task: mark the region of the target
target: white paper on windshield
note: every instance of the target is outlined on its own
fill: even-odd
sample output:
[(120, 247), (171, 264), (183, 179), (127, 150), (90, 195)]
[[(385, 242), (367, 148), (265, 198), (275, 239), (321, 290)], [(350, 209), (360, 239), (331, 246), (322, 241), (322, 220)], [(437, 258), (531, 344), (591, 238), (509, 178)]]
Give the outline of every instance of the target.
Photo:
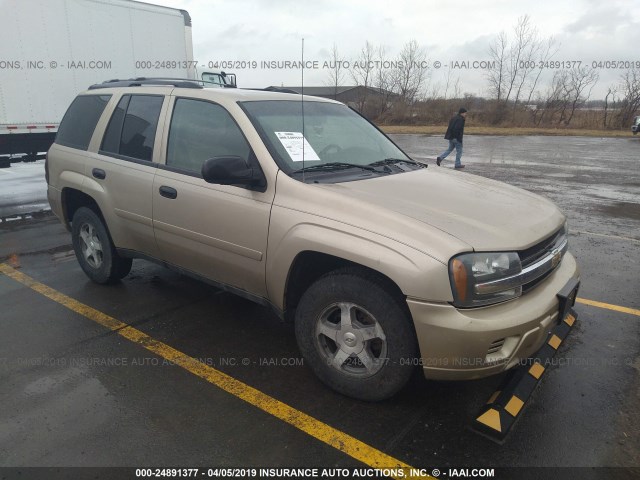
[[(319, 161), (320, 159), (315, 151), (308, 142), (301, 132), (274, 132), (291, 158), (293, 162), (312, 161)], [(303, 147), (304, 149), (304, 158), (303, 155)]]

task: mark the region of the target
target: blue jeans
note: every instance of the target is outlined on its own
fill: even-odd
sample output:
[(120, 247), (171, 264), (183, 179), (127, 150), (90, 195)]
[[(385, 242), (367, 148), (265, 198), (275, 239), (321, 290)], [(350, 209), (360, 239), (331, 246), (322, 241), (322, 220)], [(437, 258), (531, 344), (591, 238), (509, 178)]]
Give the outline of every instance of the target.
[(456, 149), (456, 153), (455, 166), (461, 166), (461, 158), (463, 150), (463, 144), (456, 139), (449, 140), (449, 145), (448, 149), (439, 156), (441, 159), (445, 159), (454, 149)]

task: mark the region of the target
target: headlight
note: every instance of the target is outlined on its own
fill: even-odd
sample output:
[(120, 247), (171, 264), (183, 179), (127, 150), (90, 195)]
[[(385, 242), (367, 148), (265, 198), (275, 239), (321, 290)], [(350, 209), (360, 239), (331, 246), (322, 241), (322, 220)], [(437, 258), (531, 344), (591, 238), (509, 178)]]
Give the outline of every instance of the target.
[(475, 253), (463, 254), (453, 258), (449, 263), (450, 280), (454, 298), (454, 305), (458, 307), (475, 307), (493, 304), (519, 297), (522, 293), (522, 286), (510, 288), (500, 291), (482, 294), (476, 291), (476, 285), (516, 275), (522, 272), (522, 268), (519, 256), (514, 252), (490, 252), (486, 253)]

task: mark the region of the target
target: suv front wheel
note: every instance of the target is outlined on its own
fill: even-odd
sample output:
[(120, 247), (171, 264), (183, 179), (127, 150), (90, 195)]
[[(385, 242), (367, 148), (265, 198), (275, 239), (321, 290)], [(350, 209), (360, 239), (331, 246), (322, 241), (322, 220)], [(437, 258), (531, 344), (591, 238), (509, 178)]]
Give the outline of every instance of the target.
[(81, 207), (75, 212), (72, 222), (72, 241), (75, 253), (81, 267), (87, 276), (96, 283), (103, 284), (113, 283), (123, 278), (130, 272), (132, 265), (132, 259), (120, 257), (116, 252), (106, 228), (100, 217), (92, 209), (85, 207)]
[(418, 350), (415, 333), (408, 314), (401, 304), (401, 300), (391, 293), (385, 281), (366, 271), (350, 268), (329, 273), (317, 280), (303, 295), (296, 310), (295, 330), (299, 347), (306, 361), (318, 377), (331, 388), (345, 395), (367, 401), (378, 401), (391, 397), (405, 385), (413, 372)]

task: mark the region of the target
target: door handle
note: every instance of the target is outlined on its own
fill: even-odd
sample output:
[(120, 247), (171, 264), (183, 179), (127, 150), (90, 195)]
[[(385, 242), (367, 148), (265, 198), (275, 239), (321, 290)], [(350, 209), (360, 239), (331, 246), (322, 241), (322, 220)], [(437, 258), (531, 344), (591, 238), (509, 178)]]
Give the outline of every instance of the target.
[(106, 177), (106, 172), (102, 169), (97, 168), (93, 168), (92, 173), (93, 177), (97, 179), (105, 179)]
[(167, 198), (172, 199), (178, 198), (177, 197), (177, 190), (171, 187), (165, 186), (160, 186), (159, 191), (160, 195)]

